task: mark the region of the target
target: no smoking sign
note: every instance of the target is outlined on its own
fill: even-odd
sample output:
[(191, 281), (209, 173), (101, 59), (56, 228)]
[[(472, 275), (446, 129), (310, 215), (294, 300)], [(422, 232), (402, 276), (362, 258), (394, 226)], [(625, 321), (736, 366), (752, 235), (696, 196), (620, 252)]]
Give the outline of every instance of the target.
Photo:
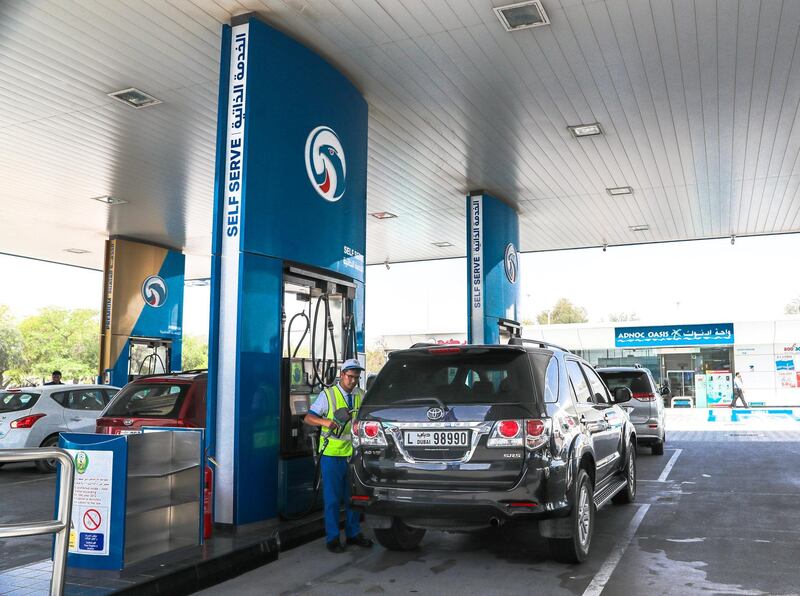
[(100, 513), (97, 509), (87, 509), (83, 515), (82, 521), (85, 528), (90, 531), (94, 531), (98, 529), (102, 522), (102, 517)]

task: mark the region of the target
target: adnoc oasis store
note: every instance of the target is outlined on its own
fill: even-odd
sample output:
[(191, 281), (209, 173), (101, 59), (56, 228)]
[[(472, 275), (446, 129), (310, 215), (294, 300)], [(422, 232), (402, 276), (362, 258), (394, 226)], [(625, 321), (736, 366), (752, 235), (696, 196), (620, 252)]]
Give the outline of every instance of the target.
[(690, 396), (697, 407), (729, 406), (732, 395), (732, 379), (735, 372), (741, 372), (747, 401), (751, 405), (800, 405), (800, 318), (795, 317), (782, 320), (666, 325), (641, 325), (618, 327), (612, 323), (595, 325), (585, 324), (538, 326), (525, 326), (522, 336), (543, 339), (571, 350), (597, 366), (617, 366), (638, 364), (651, 370), (658, 384), (668, 383), (672, 396)]

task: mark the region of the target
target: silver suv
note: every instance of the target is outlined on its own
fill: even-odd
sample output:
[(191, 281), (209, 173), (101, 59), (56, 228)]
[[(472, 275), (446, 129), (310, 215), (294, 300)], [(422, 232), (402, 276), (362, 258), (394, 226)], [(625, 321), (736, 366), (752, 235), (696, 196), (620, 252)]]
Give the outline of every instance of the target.
[[(118, 392), (120, 388), (103, 385), (69, 385), (61, 384), (0, 391), (0, 448), (36, 448), (57, 445), (59, 432), (94, 433), (97, 418), (113, 396)], [(46, 473), (55, 471), (55, 460), (39, 460), (35, 463), (39, 470)]]
[(613, 394), (620, 387), (626, 387), (631, 390), (633, 399), (624, 407), (628, 410), (630, 420), (635, 426), (638, 444), (649, 446), (653, 455), (663, 455), (666, 438), (665, 423), (665, 411), (662, 397), (650, 370), (637, 365), (632, 366), (595, 368)]

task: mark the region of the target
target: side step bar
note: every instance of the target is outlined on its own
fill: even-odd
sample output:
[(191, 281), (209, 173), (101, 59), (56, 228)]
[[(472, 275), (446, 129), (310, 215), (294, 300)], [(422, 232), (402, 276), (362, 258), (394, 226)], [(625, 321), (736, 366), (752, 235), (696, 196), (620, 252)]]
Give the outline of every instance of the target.
[(594, 501), (597, 509), (599, 509), (603, 506), (620, 491), (625, 488), (627, 480), (623, 479), (624, 480), (617, 480), (613, 481), (608, 485), (594, 494)]

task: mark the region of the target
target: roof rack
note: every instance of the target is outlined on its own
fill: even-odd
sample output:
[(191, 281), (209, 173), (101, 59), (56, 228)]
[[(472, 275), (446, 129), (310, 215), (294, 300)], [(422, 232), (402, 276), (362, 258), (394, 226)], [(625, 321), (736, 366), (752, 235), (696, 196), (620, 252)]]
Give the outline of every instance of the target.
[(542, 348), (552, 348), (557, 349), (564, 352), (570, 352), (570, 350), (558, 345), (554, 344), (541, 340), (537, 340), (525, 338), (518, 338), (514, 337), (509, 340), (508, 345), (521, 345), (530, 344), (537, 345)]
[(410, 349), (426, 347), (434, 347), (438, 345), (438, 344), (433, 343), (429, 342), (417, 342), (410, 346)]

